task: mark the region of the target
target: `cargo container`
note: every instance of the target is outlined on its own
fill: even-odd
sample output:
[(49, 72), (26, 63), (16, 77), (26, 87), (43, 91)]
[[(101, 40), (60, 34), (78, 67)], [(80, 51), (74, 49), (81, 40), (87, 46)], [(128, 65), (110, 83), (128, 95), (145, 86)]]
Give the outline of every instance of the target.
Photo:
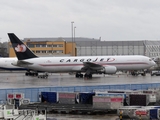
[(93, 96), (93, 108), (97, 108), (110, 109), (116, 109), (123, 106), (123, 102), (124, 98), (121, 96)]
[(59, 103), (66, 104), (75, 104), (76, 102), (76, 94), (78, 93), (68, 93), (64, 92), (60, 92), (59, 91), (58, 96)]
[(127, 94), (126, 97), (126, 103), (130, 106), (136, 106), (134, 105), (143, 106), (152, 105), (156, 103), (156, 95), (148, 94)]
[(93, 108), (97, 108), (106, 109), (110, 109), (111, 108), (110, 101), (110, 97), (102, 96), (93, 96)]
[(124, 99), (121, 95), (120, 97), (113, 97), (109, 98), (111, 99), (111, 104), (110, 102), (111, 106), (110, 109), (116, 109), (123, 106), (124, 102), (123, 104), (124, 100)]
[(160, 108), (152, 108), (154, 109), (150, 109), (150, 119), (153, 119), (151, 120), (155, 119), (159, 120), (160, 118)]
[(79, 103), (84, 104), (93, 104), (93, 95), (94, 97), (95, 93), (79, 93), (79, 98), (78, 96), (79, 100)]
[[(156, 94), (156, 102), (159, 102), (160, 100), (160, 90), (157, 90), (155, 94)], [(160, 105), (160, 104), (159, 103), (159, 105)]]
[(57, 103), (57, 93), (55, 92), (41, 92), (40, 98), (41, 96), (41, 102), (55, 103)]

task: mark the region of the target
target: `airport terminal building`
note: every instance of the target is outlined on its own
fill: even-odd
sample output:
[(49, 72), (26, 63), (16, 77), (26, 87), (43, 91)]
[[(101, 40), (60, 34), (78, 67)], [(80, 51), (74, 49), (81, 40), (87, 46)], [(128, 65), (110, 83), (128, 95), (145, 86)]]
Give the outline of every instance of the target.
[[(115, 55), (144, 55), (150, 57), (160, 56), (160, 41), (144, 40), (121, 41), (103, 41), (99, 39), (88, 38), (78, 37), (75, 38), (67, 37), (59, 38), (24, 38), (24, 40), (23, 40), (30, 48), (34, 53), (40, 56), (65, 56), (63, 55), (72, 56), (96, 56)], [(12, 47), (10, 44), (9, 49), (9, 57), (14, 57), (15, 55)]]

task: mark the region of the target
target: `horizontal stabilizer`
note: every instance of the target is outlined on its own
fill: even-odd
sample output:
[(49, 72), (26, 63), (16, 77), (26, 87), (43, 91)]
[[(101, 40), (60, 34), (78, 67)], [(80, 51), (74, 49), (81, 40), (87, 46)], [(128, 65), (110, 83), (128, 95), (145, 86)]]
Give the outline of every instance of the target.
[(32, 63), (20, 60), (19, 59), (16, 63), (12, 63), (12, 65), (17, 66), (32, 65), (34, 63)]

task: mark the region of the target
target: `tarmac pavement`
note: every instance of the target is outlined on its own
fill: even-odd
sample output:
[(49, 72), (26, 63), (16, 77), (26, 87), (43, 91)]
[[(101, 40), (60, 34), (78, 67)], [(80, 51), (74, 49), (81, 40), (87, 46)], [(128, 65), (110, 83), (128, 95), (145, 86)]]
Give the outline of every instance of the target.
[(154, 83), (159, 83), (160, 81), (160, 76), (151, 76), (150, 74), (146, 74), (146, 76), (140, 76), (142, 75), (136, 76), (132, 76), (127, 74), (105, 75), (93, 75), (93, 79), (75, 78), (75, 75), (70, 75), (66, 73), (53, 73), (48, 75), (50, 76), (46, 79), (39, 78), (37, 77), (25, 76), (25, 73), (21, 72), (0, 72), (0, 88), (22, 88), (35, 87), (39, 87), (64, 86), (79, 86), (98, 85), (105, 85), (124, 84), (135, 84)]

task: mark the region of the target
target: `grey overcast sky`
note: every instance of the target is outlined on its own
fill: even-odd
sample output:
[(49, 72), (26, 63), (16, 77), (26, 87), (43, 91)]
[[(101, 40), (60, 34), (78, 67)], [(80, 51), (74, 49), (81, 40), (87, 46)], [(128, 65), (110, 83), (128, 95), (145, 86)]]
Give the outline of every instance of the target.
[(7, 33), (14, 33), (21, 39), (30, 37), (34, 38), (47, 37), (72, 37), (71, 26), (71, 21), (74, 21), (74, 26), (76, 26), (75, 33), (75, 37), (83, 37), (99, 39), (101, 37), (101, 41), (120, 40), (160, 40), (160, 0), (0, 0), (0, 42), (8, 41)]

